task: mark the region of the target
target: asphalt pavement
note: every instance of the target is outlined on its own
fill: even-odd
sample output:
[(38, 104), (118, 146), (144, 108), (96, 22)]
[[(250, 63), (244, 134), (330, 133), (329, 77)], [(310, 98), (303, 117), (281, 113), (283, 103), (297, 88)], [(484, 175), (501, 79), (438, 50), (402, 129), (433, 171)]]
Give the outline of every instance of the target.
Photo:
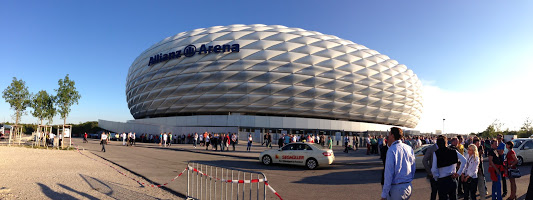
[[(258, 159), (259, 153), (267, 149), (267, 148), (258, 144), (253, 145), (252, 151), (246, 152), (246, 145), (237, 145), (236, 151), (222, 151), (205, 150), (205, 146), (195, 148), (190, 144), (174, 144), (170, 147), (162, 147), (157, 144), (149, 143), (139, 143), (132, 147), (123, 146), (121, 141), (112, 141), (106, 148), (107, 152), (101, 152), (99, 142), (95, 140), (89, 140), (89, 143), (81, 143), (81, 139), (73, 139), (74, 143), (87, 151), (96, 155), (156, 184), (167, 183), (184, 169), (189, 161), (196, 161), (214, 165), (261, 172), (265, 174), (271, 186), (285, 199), (379, 199), (381, 192), (380, 182), (382, 166), (377, 155), (365, 155), (366, 149), (344, 153), (342, 147), (335, 147), (334, 152), (336, 159), (333, 165), (322, 167), (316, 170), (308, 170), (304, 167), (277, 164), (268, 166), (264, 166)], [(411, 199), (429, 199), (430, 193), (430, 186), (424, 170), (418, 170), (413, 181), (413, 194)], [(529, 183), (531, 164), (519, 167), (524, 177), (517, 179), (518, 195), (523, 200)], [(167, 185), (165, 189), (178, 195), (187, 193), (187, 178), (183, 175)], [(267, 199), (276, 199), (275, 195), (267, 190)], [(486, 185), (490, 194), (491, 188), (491, 182), (489, 178)], [(98, 165), (102, 163), (95, 162), (87, 164)]]

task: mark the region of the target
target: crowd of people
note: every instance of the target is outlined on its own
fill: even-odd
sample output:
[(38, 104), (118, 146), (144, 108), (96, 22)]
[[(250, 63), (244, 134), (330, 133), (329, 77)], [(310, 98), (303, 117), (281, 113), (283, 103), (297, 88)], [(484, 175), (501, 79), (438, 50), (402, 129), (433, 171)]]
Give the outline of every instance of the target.
[[(398, 128), (392, 128), (388, 137), (383, 139), (383, 145), (380, 150), (384, 167), (382, 179), (382, 199), (409, 199), (412, 192), (412, 182), (416, 170), (414, 150), (424, 144), (431, 144), (427, 149), (422, 160), (431, 188), (430, 200), (439, 199), (448, 199), (453, 200), (461, 196), (466, 200), (477, 199), (478, 193), (480, 199), (484, 199), (488, 195), (485, 177), (489, 176), (492, 181), (491, 198), (499, 200), (508, 195), (507, 200), (517, 199), (516, 192), (517, 188), (515, 179), (520, 177), (517, 167), (518, 160), (515, 153), (512, 149), (514, 145), (512, 141), (504, 142), (502, 134), (493, 139), (482, 140), (477, 137), (471, 137), (466, 140), (461, 136), (449, 138), (441, 136), (431, 138), (419, 137), (410, 138), (403, 136), (403, 131)], [(483, 166), (483, 154), (488, 156), (489, 166), (486, 171)], [(367, 137), (367, 151), (372, 148), (372, 139)], [(510, 190), (509, 194), (506, 179), (509, 180)], [(506, 148), (508, 152), (504, 154)], [(382, 143), (375, 141), (380, 145)]]
[[(366, 154), (378, 154), (382, 160), (384, 167), (382, 174), (382, 191), (381, 198), (386, 199), (410, 199), (412, 191), (412, 182), (416, 170), (414, 150), (424, 145), (429, 144), (422, 160), (431, 189), (431, 200), (438, 199), (456, 199), (460, 196), (467, 200), (480, 198), (484, 200), (488, 192), (485, 177), (489, 176), (492, 181), (491, 193), (492, 199), (501, 199), (506, 196), (508, 200), (517, 199), (516, 192), (517, 188), (515, 179), (520, 177), (517, 171), (518, 160), (513, 149), (513, 141), (504, 142), (502, 135), (498, 135), (495, 139), (482, 139), (475, 137), (464, 138), (460, 136), (448, 138), (442, 135), (435, 137), (414, 136), (404, 137), (402, 129), (393, 127), (387, 136), (369, 136), (365, 137), (353, 136), (343, 136), (344, 147), (347, 154), (349, 149), (357, 150), (360, 145), (367, 147)], [(147, 143), (157, 143), (164, 148), (174, 144), (191, 144), (195, 147), (204, 147), (208, 150), (219, 151), (228, 151), (238, 143), (238, 137), (236, 133), (197, 133), (176, 135), (171, 133), (149, 134), (141, 134), (139, 138), (132, 132), (113, 135), (117, 141), (122, 140), (124, 146), (134, 146), (136, 141)], [(277, 141), (279, 147), (296, 142), (303, 142), (316, 143), (331, 149), (333, 145), (332, 137), (325, 135), (301, 134), (282, 134)], [(263, 138), (261, 145), (272, 148), (272, 135), (268, 132)], [(105, 146), (110, 139), (111, 135), (104, 132), (101, 136), (102, 151), (105, 152)], [(248, 134), (247, 141), (247, 151), (251, 151), (253, 140), (252, 134)], [(483, 157), (488, 157), (488, 169), (484, 169), (483, 162)], [(84, 134), (85, 142), (88, 134)], [(53, 140), (54, 135), (50, 134)]]

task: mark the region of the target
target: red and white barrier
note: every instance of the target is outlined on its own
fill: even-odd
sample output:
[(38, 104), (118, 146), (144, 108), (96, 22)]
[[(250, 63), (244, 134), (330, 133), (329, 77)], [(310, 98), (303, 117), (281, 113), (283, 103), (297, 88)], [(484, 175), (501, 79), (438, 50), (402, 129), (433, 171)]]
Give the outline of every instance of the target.
[(281, 200), (283, 200), (281, 196), (268, 184), (268, 180), (266, 178), (264, 179), (260, 179), (242, 180), (229, 180), (213, 177), (197, 169), (190, 166), (189, 165), (187, 169), (188, 169), (194, 172), (196, 172), (208, 177), (214, 179), (224, 182), (231, 183), (255, 183), (264, 182), (265, 184), (269, 189), (271, 191)]

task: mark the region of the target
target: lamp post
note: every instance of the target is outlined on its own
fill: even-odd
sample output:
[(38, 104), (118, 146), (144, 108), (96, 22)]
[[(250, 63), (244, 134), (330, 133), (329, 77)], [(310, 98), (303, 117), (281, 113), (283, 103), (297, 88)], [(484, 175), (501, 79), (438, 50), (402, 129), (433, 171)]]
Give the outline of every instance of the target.
[(442, 130), (443, 134), (445, 134), (444, 129), (444, 125), (445, 119), (443, 119), (443, 126)]

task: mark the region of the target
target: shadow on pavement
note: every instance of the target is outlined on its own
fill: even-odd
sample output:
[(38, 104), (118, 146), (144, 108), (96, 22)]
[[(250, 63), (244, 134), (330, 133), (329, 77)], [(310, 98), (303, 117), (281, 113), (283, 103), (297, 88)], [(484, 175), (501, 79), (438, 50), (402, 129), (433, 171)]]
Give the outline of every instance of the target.
[(78, 194), (88, 199), (93, 200), (98, 200), (98, 198), (92, 196), (86, 193), (77, 191), (75, 189), (71, 188), (68, 186), (61, 184), (57, 184), (60, 186), (65, 189)]
[[(134, 191), (128, 189), (118, 184), (112, 182), (104, 181), (86, 175), (80, 174), (80, 177), (85, 180), (90, 187), (95, 190), (109, 197), (116, 199), (158, 199), (158, 198), (141, 193)], [(83, 196), (85, 195), (79, 194)]]
[(217, 166), (221, 167), (236, 168), (251, 170), (271, 170), (294, 171), (298, 171), (307, 170), (304, 166), (288, 165), (276, 164), (272, 164), (268, 166), (263, 165), (262, 163), (257, 160), (258, 161), (248, 161), (222, 160), (218, 160), (208, 161), (203, 160), (199, 161), (190, 161), (193, 162), (197, 162), (203, 164)]
[[(299, 181), (291, 182), (294, 183), (314, 184), (323, 185), (342, 185), (361, 184), (365, 184), (380, 183), (382, 174), (382, 168), (370, 168), (363, 166), (357, 168), (357, 170), (351, 171), (335, 172), (314, 176), (310, 176), (303, 178)], [(415, 179), (423, 178), (423, 179), (427, 178), (425, 172), (419, 172), (415, 174)], [(349, 167), (353, 169), (357, 167)]]
[(45, 185), (41, 183), (37, 183), (37, 185), (41, 187), (42, 194), (43, 192), (48, 198), (53, 199), (78, 199), (68, 194), (56, 192), (52, 190), (52, 189)]

